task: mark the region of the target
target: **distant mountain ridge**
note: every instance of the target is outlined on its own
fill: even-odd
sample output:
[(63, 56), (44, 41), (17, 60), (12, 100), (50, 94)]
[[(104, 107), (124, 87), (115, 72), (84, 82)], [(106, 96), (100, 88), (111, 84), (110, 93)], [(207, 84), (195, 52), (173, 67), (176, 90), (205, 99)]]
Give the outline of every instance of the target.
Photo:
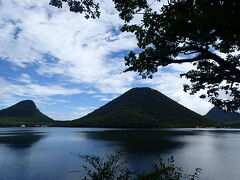
[(21, 124), (27, 123), (34, 124), (51, 123), (55, 121), (51, 119), (51, 118), (45, 115), (38, 110), (35, 104), (32, 100), (24, 100), (12, 106), (2, 110), (0, 110), (0, 124), (4, 124), (8, 125), (13, 124)]
[(234, 112), (225, 112), (216, 107), (212, 108), (205, 116), (206, 117), (213, 120), (221, 122), (227, 122), (240, 121), (240, 113)]
[(207, 120), (205, 118), (174, 101), (156, 90), (149, 88), (133, 88), (122, 95), (103, 106), (89, 114), (72, 122), (80, 126), (105, 127), (180, 127), (189, 126), (193, 127), (204, 124)]
[(216, 125), (204, 117), (179, 104), (156, 90), (149, 88), (133, 88), (96, 110), (81, 118), (70, 121), (55, 121), (49, 117), (40, 112), (32, 100), (28, 100), (22, 101), (6, 109), (0, 110), (0, 126), (19, 126), (22, 124), (29, 126), (41, 125), (58, 126), (93, 127), (105, 127), (128, 128), (141, 128), (164, 127), (208, 127)]

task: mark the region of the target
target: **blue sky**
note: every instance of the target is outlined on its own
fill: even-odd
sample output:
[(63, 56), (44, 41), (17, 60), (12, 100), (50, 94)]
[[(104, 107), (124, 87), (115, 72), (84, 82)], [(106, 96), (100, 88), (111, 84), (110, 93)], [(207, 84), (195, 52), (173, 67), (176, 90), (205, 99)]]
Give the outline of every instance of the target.
[(128, 51), (137, 49), (135, 37), (131, 34), (125, 33), (121, 33), (119, 29), (123, 22), (119, 18), (117, 13), (111, 1), (107, 0), (101, 1), (101, 18), (96, 20), (87, 20), (79, 14), (70, 13), (66, 7), (59, 9), (48, 6), (49, 0), (33, 1), (35, 0), (0, 0), (0, 101), (0, 109), (5, 108), (22, 100), (29, 99), (33, 99), (42, 112), (51, 117), (58, 120), (67, 120), (81, 117), (101, 106), (133, 87), (145, 86), (153, 88), (158, 90), (185, 106), (203, 115), (213, 106), (205, 100), (199, 99), (198, 96), (191, 96), (183, 92), (182, 85), (188, 81), (179, 77), (180, 73), (192, 68), (192, 64), (178, 65), (172, 65), (166, 68), (158, 70), (153, 79), (142, 80), (135, 72), (121, 73), (125, 69), (123, 57)]

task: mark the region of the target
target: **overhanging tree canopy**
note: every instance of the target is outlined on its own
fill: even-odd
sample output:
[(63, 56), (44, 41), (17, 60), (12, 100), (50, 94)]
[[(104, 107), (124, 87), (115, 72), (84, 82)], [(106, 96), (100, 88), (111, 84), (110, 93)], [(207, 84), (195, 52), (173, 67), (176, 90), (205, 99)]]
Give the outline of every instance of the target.
[(62, 8), (64, 3), (65, 3), (69, 6), (69, 10), (76, 13), (84, 13), (86, 19), (92, 18), (94, 19), (99, 17), (100, 15), (99, 7), (99, 3), (95, 3), (94, 0), (50, 0), (50, 1), (49, 5), (54, 6), (60, 8)]
[[(130, 52), (125, 58), (125, 63), (128, 67), (125, 72), (130, 71), (136, 71), (144, 78), (152, 78), (153, 74), (158, 71), (158, 68), (173, 64), (192, 63), (196, 68), (180, 75), (190, 80), (191, 85), (184, 85), (184, 90), (192, 94), (204, 91), (200, 97), (204, 98), (208, 97), (210, 102), (228, 111), (234, 111), (240, 109), (240, 92), (239, 88), (240, 80), (240, 0), (172, 0), (158, 10), (153, 10), (146, 0), (113, 0), (121, 18), (125, 21), (125, 25), (122, 27), (122, 31), (130, 32), (135, 34), (138, 41), (138, 46), (140, 49), (140, 53)], [(132, 24), (131, 20), (138, 14), (143, 16), (140, 24)], [(89, 7), (95, 8), (96, 12), (98, 11), (93, 1), (87, 0), (81, 0), (80, 3), (86, 2), (93, 3)], [(74, 2), (71, 0), (51, 0), (61, 2)], [(94, 12), (87, 8), (85, 12)], [(91, 16), (94, 18), (99, 16)], [(157, 0), (158, 4), (161, 1)]]

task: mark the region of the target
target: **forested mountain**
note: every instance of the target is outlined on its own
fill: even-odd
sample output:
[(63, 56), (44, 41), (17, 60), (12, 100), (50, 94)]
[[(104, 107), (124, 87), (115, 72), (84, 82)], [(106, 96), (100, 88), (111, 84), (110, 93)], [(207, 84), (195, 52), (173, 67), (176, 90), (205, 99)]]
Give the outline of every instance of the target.
[(79, 126), (104, 127), (187, 127), (204, 126), (208, 122), (205, 118), (174, 101), (169, 98), (156, 90), (149, 88), (133, 88), (122, 95), (103, 106), (89, 114), (88, 115), (71, 122)]
[(0, 110), (0, 125), (10, 125), (29, 124), (38, 124), (53, 123), (54, 121), (50, 118), (39, 111), (36, 106), (34, 102), (30, 100), (24, 100), (26, 101), (22, 101), (12, 106), (2, 110)]
[(212, 108), (205, 116), (206, 117), (213, 120), (221, 122), (227, 122), (240, 121), (240, 113), (234, 112), (224, 112), (224, 111), (219, 109), (216, 107)]

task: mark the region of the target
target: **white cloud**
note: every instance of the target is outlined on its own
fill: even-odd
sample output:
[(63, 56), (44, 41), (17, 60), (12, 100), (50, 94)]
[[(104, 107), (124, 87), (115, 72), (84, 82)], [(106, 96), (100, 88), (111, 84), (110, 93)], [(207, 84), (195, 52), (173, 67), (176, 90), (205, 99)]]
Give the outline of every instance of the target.
[(31, 83), (32, 82), (31, 77), (27, 74), (23, 73), (24, 74), (20, 74), (22, 75), (16, 80), (23, 83)]
[[(86, 107), (80, 106), (82, 107), (73, 107), (74, 111), (75, 110), (73, 113), (72, 112), (71, 119), (76, 119), (84, 116), (90, 113), (96, 109), (97, 109), (97, 107), (89, 106), (90, 107)], [(68, 118), (67, 120), (69, 120)]]
[(87, 111), (96, 109), (96, 107), (77, 107), (74, 109), (81, 111)]
[[(23, 97), (33, 99), (37, 99), (48, 100), (48, 96), (65, 95), (70, 95), (79, 94), (85, 92), (78, 89), (71, 88), (67, 88), (59, 85), (42, 85), (30, 83), (25, 84), (24, 86), (8, 81), (0, 76), (0, 98), (2, 102), (2, 105), (11, 105), (15, 103), (20, 100), (20, 97)], [(52, 100), (51, 98), (49, 101), (51, 102)], [(57, 99), (55, 100), (59, 102)]]
[[(113, 3), (106, 0), (101, 2), (101, 18), (96, 20), (87, 20), (79, 14), (71, 13), (67, 10), (61, 10), (48, 6), (48, 0), (38, 2), (24, 0), (20, 2), (16, 0), (9, 1), (5, 0), (0, 7), (0, 16), (8, 18), (18, 22), (16, 24), (8, 21), (4, 21), (3, 28), (0, 29), (1, 38), (0, 43), (6, 45), (0, 49), (0, 56), (17, 65), (24, 67), (29, 64), (35, 63), (39, 64), (38, 73), (42, 75), (56, 74), (68, 77), (70, 81), (78, 83), (84, 83), (95, 84), (96, 88), (100, 87), (99, 90), (106, 92), (116, 91), (121, 92), (126, 89), (127, 82), (133, 82), (127, 77), (134, 75), (130, 74), (115, 75), (124, 69), (123, 60), (111, 59), (112, 53), (117, 53), (126, 50), (134, 49), (136, 46), (136, 41), (133, 35), (126, 33), (116, 33), (122, 23), (113, 7)], [(55, 57), (59, 60), (52, 62), (46, 62), (42, 55), (47, 53)], [(14, 30), (17, 26), (22, 30), (18, 35), (17, 39), (13, 39)], [(109, 83), (113, 83), (114, 87), (110, 88)], [(4, 10), (8, 6), (8, 11)]]
[(113, 98), (110, 98), (105, 97), (98, 99), (101, 101), (108, 101), (106, 102), (113, 100)]

